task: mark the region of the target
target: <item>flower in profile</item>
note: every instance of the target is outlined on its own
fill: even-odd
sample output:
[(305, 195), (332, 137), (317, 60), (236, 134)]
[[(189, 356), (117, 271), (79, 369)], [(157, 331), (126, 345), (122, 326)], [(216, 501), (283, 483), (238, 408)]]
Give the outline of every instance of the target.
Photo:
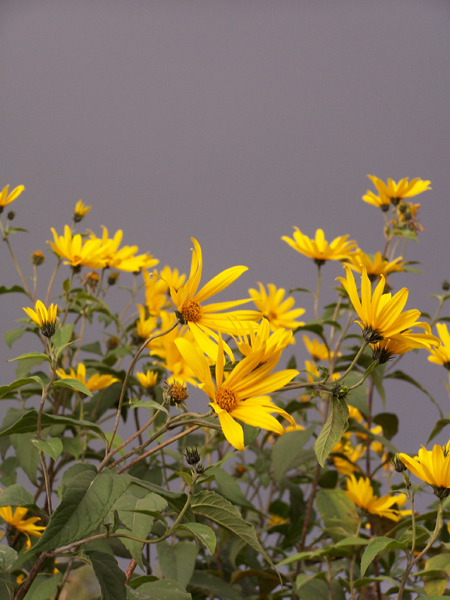
[(377, 252), (373, 257), (364, 253), (362, 250), (358, 249), (357, 251), (351, 254), (348, 259), (348, 264), (350, 268), (359, 273), (362, 273), (363, 266), (371, 282), (375, 281), (380, 275), (384, 275), (386, 277), (393, 272), (400, 272), (404, 271), (403, 266), (407, 264), (407, 261), (402, 261), (402, 256), (398, 257), (392, 261), (389, 261), (382, 256), (381, 252)]
[(317, 229), (315, 239), (310, 239), (299, 230), (298, 227), (294, 227), (293, 240), (287, 236), (282, 236), (282, 239), (298, 252), (305, 255), (313, 260), (319, 266), (323, 265), (328, 260), (343, 260), (349, 257), (350, 251), (356, 248), (356, 241), (347, 241), (348, 235), (338, 237), (329, 243), (325, 239), (323, 229)]
[(169, 288), (167, 282), (159, 276), (158, 272), (155, 270), (151, 274), (146, 270), (142, 271), (144, 281), (145, 291), (145, 301), (147, 309), (150, 315), (155, 316), (159, 316), (162, 310), (168, 308), (170, 304), (168, 301), (166, 294)]
[(213, 381), (207, 360), (192, 343), (182, 338), (174, 340), (181, 354), (201, 383), (200, 387), (207, 394), (211, 401), (210, 405), (218, 416), (223, 433), (228, 442), (235, 448), (239, 450), (244, 450), (244, 436), (242, 427), (235, 419), (255, 427), (259, 427), (281, 435), (285, 432), (282, 424), (270, 413), (275, 413), (282, 416), (295, 426), (295, 421), (288, 413), (274, 404), (269, 397), (260, 395), (270, 393), (282, 387), (289, 382), (299, 373), (295, 370), (284, 370), (272, 373), (280, 358), (281, 352), (269, 361), (261, 365), (261, 359), (264, 353), (263, 348), (240, 361), (231, 373), (224, 373), (224, 353), (222, 339), (219, 335), (218, 353), (215, 368), (215, 382)]
[(46, 337), (51, 338), (55, 333), (56, 329), (57, 309), (58, 309), (57, 305), (52, 303), (48, 309), (45, 306), (40, 299), (36, 301), (35, 309), (22, 307), (23, 309), (35, 324), (39, 327), (42, 334)]
[(80, 266), (84, 266), (95, 269), (106, 267), (106, 260), (104, 257), (102, 247), (102, 241), (98, 239), (93, 239), (83, 240), (80, 234), (73, 235), (70, 228), (67, 224), (64, 229), (64, 236), (59, 236), (53, 227), (51, 230), (54, 237), (54, 241), (48, 241), (55, 254), (67, 260), (64, 264), (68, 264), (75, 268)]
[[(247, 335), (255, 326), (254, 322), (260, 319), (261, 315), (259, 312), (248, 310), (231, 311), (227, 310), (246, 303), (249, 299), (221, 302), (205, 305), (205, 301), (226, 288), (248, 269), (244, 266), (237, 266), (229, 268), (220, 273), (199, 289), (203, 266), (201, 246), (196, 239), (191, 238), (194, 245), (189, 278), (185, 284), (178, 289), (171, 287), (170, 292), (172, 300), (175, 305), (177, 316), (181, 324), (186, 324), (194, 337), (197, 343), (208, 356), (216, 357), (217, 353), (218, 332), (233, 335)], [(228, 345), (224, 344), (227, 354), (233, 359), (232, 352)]]
[(274, 284), (268, 284), (268, 294), (263, 284), (259, 282), (259, 292), (255, 289), (249, 289), (249, 293), (255, 305), (265, 318), (269, 321), (272, 331), (282, 328), (289, 329), (294, 329), (305, 324), (297, 320), (306, 310), (302, 308), (293, 309), (295, 301), (292, 295), (284, 300), (285, 290), (281, 288), (277, 289)]
[(303, 340), (306, 347), (313, 360), (318, 361), (324, 361), (328, 360), (333, 357), (333, 352), (330, 353), (326, 345), (322, 343), (315, 339), (311, 341), (306, 335), (303, 335)]
[(430, 181), (424, 181), (419, 178), (408, 181), (408, 178), (404, 178), (397, 182), (389, 178), (387, 184), (377, 177), (370, 175), (368, 175), (379, 193), (380, 197), (384, 197), (389, 199), (393, 206), (396, 206), (403, 198), (410, 198), (422, 193), (430, 188)]
[[(375, 496), (369, 478), (361, 477), (358, 480), (352, 473), (347, 479), (347, 489), (346, 494), (356, 505), (370, 513), (375, 515), (397, 521), (401, 519), (403, 511), (399, 511), (398, 507), (402, 506), (405, 502), (406, 494), (401, 494), (397, 496), (393, 496), (387, 495), (380, 497)], [(397, 508), (392, 507), (397, 506)]]
[[(120, 270), (130, 272), (138, 272), (142, 269), (148, 269), (158, 264), (159, 260), (148, 253), (135, 256), (138, 250), (138, 246), (124, 246), (119, 249), (123, 234), (121, 230), (117, 231), (111, 240), (108, 236), (108, 229), (102, 225), (103, 233), (101, 243), (101, 247), (106, 266)], [(93, 233), (91, 237), (92, 241), (97, 239)]]
[[(371, 284), (364, 267), (362, 267), (361, 282), (361, 299), (360, 299), (353, 274), (349, 266), (344, 264), (346, 272), (346, 280), (342, 277), (337, 278), (342, 284), (349, 296), (351, 302), (360, 319), (356, 321), (361, 326), (363, 338), (371, 344), (384, 340), (408, 330), (414, 326), (429, 331), (429, 324), (417, 322), (421, 314), (419, 310), (415, 309), (402, 312), (408, 297), (408, 288), (403, 288), (393, 296), (389, 293), (384, 294), (385, 279), (382, 274), (372, 296)], [(429, 341), (423, 339), (422, 347), (428, 348), (435, 344), (436, 336), (431, 336)]]
[(9, 185), (6, 185), (0, 193), (0, 214), (3, 212), (4, 208), (16, 199), (26, 188), (22, 185), (18, 186), (9, 193)]
[(165, 282), (166, 286), (166, 290), (168, 290), (172, 287), (177, 290), (179, 288), (184, 284), (186, 278), (186, 274), (179, 273), (178, 269), (172, 269), (166, 265), (163, 269), (159, 271), (159, 276), (161, 280)]
[(145, 373), (141, 372), (136, 372), (136, 376), (139, 382), (144, 389), (152, 388), (156, 385), (158, 378), (158, 374), (156, 371), (148, 370)]
[(436, 326), (441, 343), (440, 347), (434, 348), (430, 348), (431, 357), (430, 355), (427, 359), (432, 363), (444, 366), (448, 370), (450, 370), (450, 335), (448, 331), (447, 325), (443, 323), (437, 323)]
[(419, 450), (417, 456), (411, 457), (403, 453), (399, 453), (397, 458), (415, 475), (420, 479), (432, 486), (437, 496), (441, 498), (447, 496), (450, 492), (450, 463), (449, 442), (446, 446), (434, 445), (432, 450), (426, 450), (425, 446)]
[(378, 207), (384, 212), (388, 212), (390, 205), (390, 198), (381, 194), (379, 196), (375, 195), (372, 191), (368, 190), (362, 198), (365, 202)]
[(417, 333), (410, 330), (403, 331), (399, 334), (393, 335), (389, 338), (371, 345), (372, 351), (372, 356), (374, 360), (378, 360), (381, 365), (388, 362), (392, 357), (406, 353), (414, 349), (425, 348), (432, 352), (434, 348), (439, 346), (439, 339), (435, 336), (431, 334), (431, 329), (427, 323), (420, 324), (427, 333)]
[(136, 322), (136, 331), (138, 336), (144, 340), (150, 338), (153, 334), (157, 326), (157, 317), (153, 316), (146, 318), (145, 309), (142, 305), (139, 304), (137, 305), (140, 317)]
[(264, 318), (255, 332), (250, 332), (249, 336), (236, 336), (236, 345), (243, 356), (248, 356), (253, 352), (258, 350), (264, 347), (264, 353), (261, 362), (265, 362), (283, 350), (291, 341), (293, 334), (291, 330), (283, 329), (277, 329), (272, 335), (270, 332), (270, 325), (268, 320)]
[(74, 209), (73, 219), (75, 223), (77, 223), (81, 221), (84, 217), (91, 209), (93, 207), (85, 205), (81, 199), (76, 203), (75, 210)]
[(7, 506), (5, 507), (0, 507), (0, 516), (8, 525), (13, 527), (18, 531), (26, 536), (27, 540), (26, 547), (27, 551), (31, 547), (30, 536), (41, 537), (42, 535), (41, 531), (45, 530), (45, 527), (36, 525), (36, 521), (40, 521), (40, 517), (31, 517), (27, 519), (24, 519), (28, 511), (25, 507), (16, 507), (13, 514), (11, 506)]
[(84, 384), (90, 392), (98, 391), (107, 387), (116, 382), (120, 381), (119, 379), (107, 374), (102, 375), (98, 373), (95, 373), (86, 380), (86, 368), (83, 363), (79, 363), (76, 371), (70, 367), (68, 375), (62, 368), (56, 370), (57, 375), (62, 379), (66, 379), (69, 378), (77, 380)]

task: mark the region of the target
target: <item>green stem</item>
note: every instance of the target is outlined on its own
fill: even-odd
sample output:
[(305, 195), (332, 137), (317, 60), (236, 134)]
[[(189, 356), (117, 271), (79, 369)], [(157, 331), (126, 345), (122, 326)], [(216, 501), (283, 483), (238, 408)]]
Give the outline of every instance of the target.
[(321, 266), (322, 265), (318, 264), (318, 272), (317, 285), (316, 292), (314, 296), (314, 310), (315, 318), (317, 319), (319, 318), (318, 313), (318, 306), (320, 293), (321, 285)]

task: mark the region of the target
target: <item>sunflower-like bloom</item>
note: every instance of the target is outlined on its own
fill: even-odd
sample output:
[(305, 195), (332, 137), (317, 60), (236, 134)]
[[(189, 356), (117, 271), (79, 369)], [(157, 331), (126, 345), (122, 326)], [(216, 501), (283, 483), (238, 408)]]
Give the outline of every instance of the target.
[(430, 189), (430, 181), (424, 181), (419, 178), (416, 178), (410, 181), (406, 178), (401, 179), (398, 183), (389, 178), (387, 184), (377, 177), (370, 175), (368, 175), (379, 193), (380, 197), (384, 197), (389, 199), (391, 203), (395, 206), (404, 198), (410, 198), (420, 194), (429, 189)]
[(428, 324), (423, 323), (426, 333), (416, 333), (411, 330), (407, 330), (392, 336), (388, 339), (376, 343), (371, 345), (372, 351), (372, 356), (374, 360), (378, 360), (380, 364), (386, 363), (394, 356), (406, 353), (414, 349), (425, 348), (432, 352), (434, 348), (439, 346), (439, 339), (435, 336), (431, 335), (431, 330)]
[(57, 311), (58, 309), (57, 305), (52, 303), (48, 309), (45, 306), (41, 300), (37, 300), (35, 307), (35, 309), (22, 307), (26, 313), (39, 328), (42, 334), (46, 337), (50, 338), (55, 334), (56, 328)]
[(179, 289), (184, 283), (186, 279), (186, 274), (179, 273), (178, 269), (172, 269), (166, 265), (163, 269), (159, 271), (159, 276), (161, 280), (165, 282), (166, 286), (166, 290), (168, 290), (172, 287), (175, 289)]
[(136, 375), (137, 378), (142, 387), (146, 389), (148, 388), (152, 388), (156, 385), (158, 378), (158, 373), (148, 369), (145, 373), (141, 372), (137, 372)]
[(358, 460), (364, 455), (366, 447), (362, 444), (353, 445), (350, 440), (343, 438), (333, 447), (331, 458), (336, 469), (341, 473), (345, 475), (350, 475), (356, 471), (360, 470), (357, 464)]
[(350, 255), (348, 261), (350, 268), (359, 273), (362, 273), (362, 268), (364, 267), (370, 280), (373, 282), (381, 275), (386, 276), (393, 272), (400, 272), (404, 271), (403, 266), (407, 264), (407, 261), (402, 261), (402, 256), (398, 257), (392, 261), (389, 261), (382, 256), (381, 252), (377, 252), (373, 258), (359, 249)]
[[(103, 233), (101, 243), (104, 258), (106, 262), (106, 266), (120, 270), (130, 272), (137, 272), (141, 270), (150, 268), (158, 264), (159, 260), (148, 253), (135, 256), (138, 250), (138, 246), (124, 246), (119, 249), (123, 234), (121, 230), (117, 231), (111, 240), (108, 236), (108, 229), (102, 225)], [(95, 235), (91, 233), (91, 239), (96, 239)]]
[(356, 241), (347, 241), (348, 235), (338, 237), (329, 243), (325, 239), (323, 229), (317, 229), (315, 239), (309, 239), (306, 235), (302, 234), (298, 227), (294, 227), (293, 240), (287, 236), (282, 236), (282, 239), (298, 252), (305, 255), (313, 260), (319, 267), (328, 260), (343, 260), (348, 258), (352, 249), (356, 248)]
[(142, 271), (144, 281), (145, 291), (145, 298), (146, 306), (150, 315), (159, 316), (161, 311), (169, 307), (170, 304), (166, 294), (169, 288), (167, 283), (164, 279), (163, 280), (155, 269), (151, 275), (146, 269)]
[(75, 223), (77, 223), (81, 221), (84, 217), (91, 209), (92, 207), (84, 204), (82, 200), (80, 199), (77, 203), (74, 210), (73, 219)]
[(351, 474), (347, 479), (347, 486), (346, 495), (358, 506), (370, 513), (378, 516), (387, 518), (396, 521), (400, 520), (404, 511), (400, 511), (392, 506), (402, 506), (405, 502), (406, 497), (404, 493), (397, 496), (392, 496), (386, 495), (379, 498), (375, 495), (369, 479), (362, 477), (357, 480), (355, 475)]
[[(230, 308), (247, 303), (249, 299), (222, 302), (205, 305), (205, 301), (226, 288), (248, 269), (244, 266), (237, 266), (229, 268), (218, 274), (199, 290), (199, 286), (202, 273), (202, 253), (200, 245), (195, 238), (191, 238), (194, 245), (189, 280), (178, 290), (171, 286), (170, 292), (180, 323), (187, 324), (197, 343), (208, 356), (216, 357), (217, 351), (218, 332), (233, 335), (245, 335), (255, 328), (255, 321), (260, 320), (261, 314), (255, 311), (243, 310), (228, 312)], [(228, 354), (232, 360), (234, 358), (227, 344), (223, 344)]]
[(274, 284), (268, 284), (268, 294), (263, 284), (259, 282), (259, 292), (255, 289), (249, 289), (249, 293), (254, 303), (258, 309), (269, 322), (273, 332), (281, 328), (288, 329), (294, 329), (305, 324), (297, 320), (306, 310), (302, 308), (293, 309), (295, 301), (293, 297), (289, 297), (284, 300), (285, 290), (281, 288), (277, 289)]
[(259, 349), (264, 348), (264, 353), (261, 362), (265, 362), (283, 350), (291, 341), (293, 334), (291, 330), (283, 329), (277, 329), (271, 336), (270, 331), (270, 325), (268, 319), (262, 319), (258, 328), (255, 332), (251, 331), (249, 336), (240, 336), (236, 338), (236, 344), (239, 350), (244, 356), (248, 356)]
[(11, 506), (7, 506), (5, 507), (0, 507), (0, 516), (6, 523), (25, 535), (27, 539), (26, 547), (27, 551), (31, 547), (30, 536), (41, 537), (42, 535), (41, 531), (45, 530), (45, 527), (36, 525), (36, 521), (40, 521), (40, 517), (31, 517), (27, 519), (24, 519), (28, 511), (25, 507), (16, 507), (13, 514)]
[(137, 305), (140, 317), (136, 322), (136, 332), (138, 336), (144, 340), (150, 338), (157, 326), (157, 317), (153, 316), (146, 318), (145, 313), (145, 308), (139, 304)]
[(66, 379), (69, 378), (78, 380), (82, 383), (92, 392), (101, 390), (120, 380), (110, 375), (95, 373), (86, 380), (86, 368), (83, 363), (79, 363), (76, 371), (71, 367), (68, 374), (61, 368), (56, 370), (57, 375), (62, 379)]
[(428, 357), (428, 360), (433, 363), (444, 366), (446, 369), (450, 370), (450, 335), (448, 331), (447, 325), (443, 323), (437, 323), (436, 326), (441, 343), (439, 347), (430, 349), (431, 356)]
[(417, 322), (421, 314), (419, 310), (415, 309), (402, 312), (408, 297), (408, 288), (403, 288), (393, 296), (389, 293), (384, 294), (385, 279), (382, 274), (372, 296), (371, 284), (364, 267), (362, 268), (361, 281), (361, 300), (360, 300), (353, 274), (349, 266), (345, 265), (347, 278), (337, 277), (342, 284), (349, 296), (351, 302), (360, 319), (356, 321), (361, 327), (363, 336), (366, 341), (373, 344), (400, 334), (414, 326), (425, 330), (427, 334), (420, 337), (408, 331), (408, 339), (416, 338), (417, 347), (429, 348), (439, 342), (435, 336), (431, 335), (428, 324)]
[(102, 241), (99, 239), (93, 239), (83, 240), (80, 234), (73, 235), (70, 228), (67, 224), (64, 229), (64, 236), (59, 236), (53, 227), (51, 230), (54, 237), (54, 242), (48, 241), (55, 254), (67, 260), (63, 264), (68, 264), (74, 267), (84, 266), (95, 269), (107, 267), (106, 262), (102, 248)]
[(0, 193), (0, 214), (2, 213), (5, 207), (16, 199), (26, 188), (22, 185), (18, 186), (9, 193), (9, 185), (6, 185)]
[(384, 212), (388, 212), (390, 205), (390, 198), (381, 194), (377, 196), (371, 191), (367, 189), (366, 195), (362, 196), (362, 200), (372, 205), (380, 208)]
[(290, 369), (272, 373), (282, 354), (275, 355), (270, 361), (260, 365), (265, 350), (262, 348), (241, 360), (231, 373), (224, 373), (224, 353), (222, 340), (219, 335), (218, 353), (215, 368), (215, 384), (213, 381), (208, 363), (204, 355), (200, 354), (196, 346), (184, 339), (176, 339), (175, 343), (184, 359), (193, 371), (201, 383), (201, 387), (211, 400), (210, 405), (218, 415), (224, 436), (231, 445), (239, 450), (244, 450), (244, 436), (242, 427), (235, 419), (239, 420), (249, 425), (262, 428), (281, 435), (285, 432), (281, 423), (271, 413), (282, 415), (290, 424), (295, 425), (294, 419), (285, 411), (274, 404), (269, 397), (260, 395), (270, 393), (282, 387), (297, 375), (298, 371)]
[(303, 335), (303, 340), (306, 347), (313, 360), (320, 361), (324, 361), (328, 360), (333, 357), (334, 354), (329, 352), (329, 351), (325, 344), (321, 343), (315, 339), (311, 341), (306, 335)]
[(398, 459), (415, 475), (420, 479), (432, 486), (439, 497), (445, 497), (450, 491), (450, 456), (449, 447), (450, 443), (444, 446), (434, 445), (432, 450), (427, 450), (424, 446), (418, 451), (418, 455), (413, 458), (403, 453), (398, 453)]

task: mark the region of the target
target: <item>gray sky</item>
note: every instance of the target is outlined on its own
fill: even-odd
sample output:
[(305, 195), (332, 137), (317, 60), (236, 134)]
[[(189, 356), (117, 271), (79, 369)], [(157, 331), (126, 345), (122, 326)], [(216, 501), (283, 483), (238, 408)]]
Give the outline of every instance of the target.
[[(328, 239), (349, 233), (367, 253), (383, 249), (382, 218), (377, 209), (362, 202), (361, 197), (371, 185), (366, 175), (431, 179), (433, 190), (416, 199), (422, 203), (420, 244), (409, 243), (407, 258), (424, 262), (424, 275), (397, 276), (391, 283), (411, 289), (407, 307), (435, 312), (428, 293), (439, 293), (441, 280), (450, 278), (448, 263), (448, 194), (450, 58), (450, 4), (433, 0), (250, 1), (52, 0), (2, 1), (0, 8), (0, 71), (2, 78), (0, 125), (2, 149), (1, 186), (25, 184), (27, 191), (11, 206), (17, 212), (16, 225), (30, 229), (33, 234), (12, 238), (22, 265), (35, 248), (44, 249), (52, 226), (61, 234), (79, 198), (94, 207), (83, 223), (100, 235), (101, 223), (113, 232), (123, 228), (125, 244), (137, 244), (141, 251), (150, 251), (164, 263), (188, 271), (192, 235), (198, 239), (204, 251), (204, 280), (235, 264), (246, 264), (250, 270), (233, 287), (228, 297), (241, 298), (259, 281), (287, 288), (315, 286), (315, 266), (279, 240), (296, 226), (311, 237), (320, 226)], [(438, 414), (425, 397), (405, 384), (393, 385), (386, 409), (400, 412), (402, 450), (413, 452), (427, 437)], [(429, 387), (447, 412), (449, 406), (442, 380), (446, 371), (428, 363), (426, 351), (404, 362)], [(2, 334), (22, 315), (23, 298), (2, 297)], [(324, 284), (331, 287), (342, 269), (337, 263), (324, 266)], [(1, 267), (9, 285), (18, 283), (3, 246)], [(313, 319), (311, 303), (304, 295), (297, 295), (296, 306), (306, 306), (305, 320)], [(55, 262), (51, 255), (42, 270), (42, 292)], [(29, 347), (23, 339), (12, 350), (2, 354), (2, 362)], [(300, 340), (296, 350), (300, 364), (307, 356)]]

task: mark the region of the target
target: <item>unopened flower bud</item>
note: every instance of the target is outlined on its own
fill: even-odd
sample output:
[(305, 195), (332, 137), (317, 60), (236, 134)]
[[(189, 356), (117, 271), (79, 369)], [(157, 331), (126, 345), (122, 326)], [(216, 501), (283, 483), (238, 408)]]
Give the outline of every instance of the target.
[(109, 274), (107, 281), (108, 285), (113, 286), (111, 285), (115, 285), (119, 277), (119, 273), (118, 271), (114, 271)]
[(45, 260), (44, 254), (39, 250), (34, 251), (31, 256), (31, 261), (34, 266), (38, 266), (42, 264)]
[(444, 280), (441, 285), (441, 287), (443, 291), (447, 291), (450, 290), (450, 283), (446, 280)]
[(398, 453), (393, 456), (393, 457), (391, 462), (395, 470), (395, 471), (400, 473), (406, 471), (407, 468), (401, 460)]
[(198, 452), (197, 448), (187, 448), (185, 453), (185, 457), (186, 461), (189, 465), (195, 465), (200, 462), (201, 458)]
[(16, 215), (14, 211), (10, 211), (7, 213), (7, 217), (10, 221), (14, 220), (14, 219)]

